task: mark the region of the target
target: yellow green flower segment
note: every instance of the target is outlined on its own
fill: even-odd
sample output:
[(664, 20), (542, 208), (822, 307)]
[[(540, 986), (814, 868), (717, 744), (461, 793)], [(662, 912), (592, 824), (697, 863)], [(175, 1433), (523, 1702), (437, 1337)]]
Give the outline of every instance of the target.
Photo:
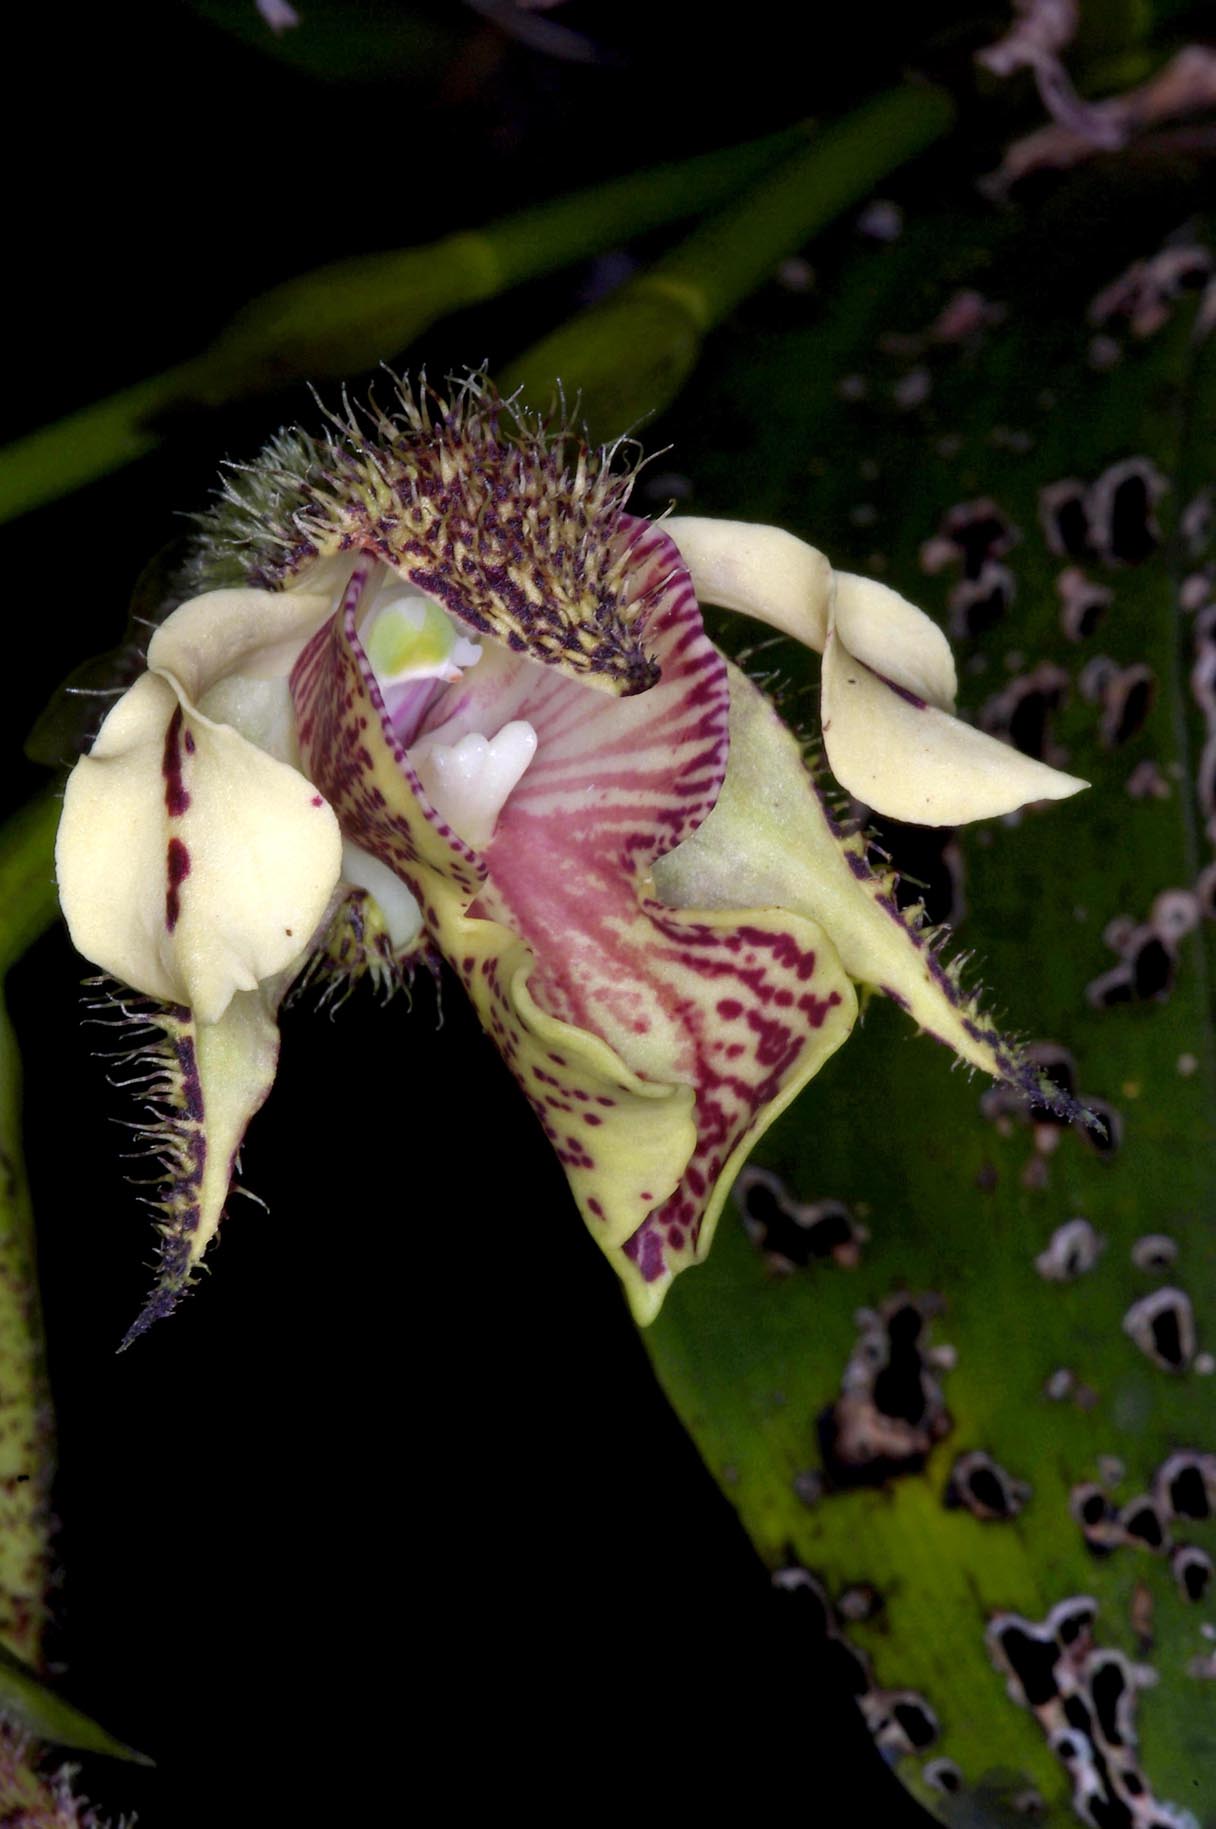
[(475, 375), (447, 398), (402, 389), (396, 412), (340, 421), (325, 439), (280, 435), (205, 520), (188, 587), (148, 644), (147, 670), (116, 705), (68, 782), (56, 856), (62, 905), (79, 951), (122, 984), (121, 1006), (151, 1032), (151, 1091), (163, 1114), (162, 1278), (134, 1332), (171, 1307), (218, 1228), (242, 1134), (274, 1079), (278, 1008), (291, 983), (316, 968), (398, 980), (438, 954), (453, 969), (554, 1143), (583, 1217), (624, 1281), (637, 1318), (652, 1319), (674, 1274), (705, 1255), (726, 1192), (753, 1142), (845, 1039), (857, 1015), (856, 982), (879, 987), (971, 1064), (1042, 1096), (1036, 1076), (962, 996), (931, 932), (896, 906), (891, 875), (869, 861), (863, 834), (835, 823), (793, 738), (760, 690), (708, 640), (700, 602), (745, 613), (822, 653), (822, 742), (837, 783), (867, 806), (905, 820), (949, 825), (1072, 794), (1082, 785), (954, 719), (955, 669), (945, 638), (925, 616), (883, 585), (836, 573), (820, 553), (776, 528), (683, 517), (653, 524), (626, 511), (633, 475), (509, 408)]

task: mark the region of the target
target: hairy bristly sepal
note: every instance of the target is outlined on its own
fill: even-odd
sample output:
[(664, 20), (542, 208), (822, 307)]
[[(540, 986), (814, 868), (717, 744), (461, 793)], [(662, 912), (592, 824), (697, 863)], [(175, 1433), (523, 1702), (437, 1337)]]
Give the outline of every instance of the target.
[(290, 990), (290, 1002), (313, 996), (320, 1007), (338, 1008), (358, 985), (366, 981), (383, 1004), (411, 990), (416, 973), (422, 968), (438, 980), (439, 960), (430, 939), (421, 927), (414, 939), (398, 945), (378, 901), (367, 889), (353, 888), (342, 899)]
[(224, 1214), (246, 1126), (271, 1090), (277, 1064), (279, 1043), (276, 1013), (287, 986), (285, 973), (250, 992), (237, 992), (220, 1021), (202, 1025), (185, 1006), (165, 1004), (132, 993), (108, 979), (93, 980), (95, 1020), (128, 1032), (116, 1058), (122, 1072), (116, 1083), (134, 1088), (144, 1101), (143, 1116), (132, 1126), (154, 1171), (155, 1190), (148, 1198), (158, 1234), (156, 1280), (150, 1296), (121, 1343), (124, 1347), (173, 1309), (191, 1283)]
[[(1028, 1098), (1070, 1118), (1083, 1116), (1081, 1107), (1066, 1099), (991, 1022), (964, 981), (965, 959), (944, 959), (945, 930), (925, 925), (922, 910), (899, 907), (896, 871), (871, 857), (864, 833), (843, 829), (817, 788), (799, 744), (758, 688), (737, 668), (731, 665), (731, 767), (716, 805), (696, 833), (655, 865), (656, 886), (662, 900), (711, 908), (736, 906), (740, 898), (790, 909), (820, 923), (831, 936), (846, 973), (856, 982), (875, 987), (901, 1006), (920, 1028), (952, 1049), (964, 1063), (1018, 1088)], [(745, 877), (738, 868), (740, 857), (749, 858)]]
[(391, 411), (374, 404), (330, 415), (327, 435), (316, 440), (294, 431), (280, 434), (251, 466), (230, 473), (216, 507), (202, 520), (192, 582), (197, 586), (240, 582), (272, 590), (289, 588), (323, 562), (357, 550), (374, 555), (445, 609), (465, 628), (606, 692), (626, 697), (654, 686), (659, 672), (643, 641), (653, 602), (635, 592), (635, 562), (621, 526), (636, 472), (613, 466), (618, 447), (592, 451), (564, 423), (556, 427), (499, 395), (482, 370), (454, 382), (446, 395), (426, 383), (398, 382)]

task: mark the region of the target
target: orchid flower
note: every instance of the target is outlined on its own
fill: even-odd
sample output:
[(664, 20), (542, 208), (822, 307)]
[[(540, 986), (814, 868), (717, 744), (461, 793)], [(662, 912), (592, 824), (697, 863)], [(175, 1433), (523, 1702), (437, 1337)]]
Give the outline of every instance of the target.
[(1084, 784), (1010, 750), (953, 717), (954, 663), (936, 625), (886, 586), (835, 573), (822, 555), (780, 529), (684, 517), (654, 525), (626, 511), (632, 479), (600, 454), (547, 434), (473, 376), (450, 401), (402, 388), (399, 409), (341, 421), (325, 440), (282, 434), (205, 519), (188, 596), (152, 634), (145, 672), (117, 703), (68, 781), (56, 854), (61, 901), (76, 947), (120, 984), (119, 1009), (148, 1026), (152, 1137), (163, 1159), (161, 1279), (133, 1333), (173, 1305), (218, 1227), (243, 1133), (275, 1076), (278, 1008), (289, 986), (317, 971), (396, 983), (439, 955), (454, 972), (553, 1142), (585, 1221), (621, 1276), (638, 1319), (652, 1319), (674, 1274), (705, 1255), (730, 1182), (758, 1137), (844, 1041), (857, 1015), (856, 983), (880, 988), (970, 1064), (1041, 1095), (1035, 1074), (969, 1004), (928, 929), (896, 906), (893, 874), (872, 863), (862, 832), (837, 825), (794, 738), (760, 690), (709, 641), (701, 601), (750, 615), (822, 654), (822, 737), (836, 781), (868, 806), (906, 820), (951, 824), (1070, 794)]

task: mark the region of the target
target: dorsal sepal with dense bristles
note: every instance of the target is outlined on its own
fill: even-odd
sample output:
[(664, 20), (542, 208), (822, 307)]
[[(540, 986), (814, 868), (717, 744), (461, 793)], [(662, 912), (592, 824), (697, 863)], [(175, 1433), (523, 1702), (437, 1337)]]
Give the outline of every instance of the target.
[(120, 1084), (135, 1089), (144, 1102), (144, 1119), (128, 1126), (140, 1140), (139, 1151), (153, 1166), (148, 1200), (159, 1236), (155, 1287), (121, 1344), (125, 1347), (173, 1309), (192, 1282), (224, 1212), (246, 1126), (269, 1092), (277, 1063), (278, 1039), (275, 1014), (287, 986), (287, 974), (280, 974), (254, 991), (236, 993), (220, 1021), (201, 1025), (186, 1006), (163, 1003), (131, 991), (108, 977), (89, 980), (91, 1020), (120, 1034), (121, 1046), (109, 1056), (125, 1070)]
[(191, 580), (199, 587), (240, 582), (276, 589), (288, 587), (314, 561), (357, 549), (372, 552), (469, 630), (596, 687), (627, 697), (656, 684), (657, 668), (644, 646), (648, 615), (661, 590), (635, 593), (634, 540), (621, 524), (635, 473), (612, 467), (617, 448), (592, 451), (564, 424), (552, 428), (512, 400), (504, 401), (481, 371), (462, 379), (447, 398), (425, 384), (398, 383), (395, 409), (388, 413), (372, 401), (360, 414), (345, 400), (343, 414), (328, 413), (330, 430), (318, 441), (296, 431), (280, 433), (252, 465), (230, 472), (222, 498), (204, 520)]

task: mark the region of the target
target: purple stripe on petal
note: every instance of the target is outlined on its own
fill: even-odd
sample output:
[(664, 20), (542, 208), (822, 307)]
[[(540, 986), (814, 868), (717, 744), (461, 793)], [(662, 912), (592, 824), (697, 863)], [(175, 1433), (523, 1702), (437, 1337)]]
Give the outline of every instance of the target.
[[(171, 817), (181, 817), (190, 808), (191, 796), (183, 784), (182, 733), (183, 713), (179, 704), (174, 711), (167, 727), (162, 760), (162, 772), (165, 783), (164, 793), (166, 809)], [(189, 753), (193, 753), (194, 745), (191, 735), (186, 731), (186, 745)]]
[(173, 933), (181, 916), (180, 889), (191, 869), (191, 860), (188, 848), (180, 838), (174, 837), (168, 841), (166, 864), (165, 926), (169, 933)]
[[(735, 926), (710, 924), (705, 915), (650, 906), (651, 917), (668, 942), (667, 959), (703, 982), (699, 1009), (686, 1015), (694, 1041), (697, 1145), (678, 1189), (649, 1215), (623, 1249), (647, 1283), (655, 1283), (703, 1254), (701, 1234), (705, 1211), (729, 1161), (766, 1124), (768, 1111), (785, 1090), (835, 1046), (851, 1021), (851, 998), (837, 962), (825, 958), (778, 915), (770, 926), (743, 914)], [(834, 1029), (825, 1050), (817, 1038), (831, 1020)]]
[(871, 669), (877, 678), (902, 700), (916, 709), (924, 711), (928, 709), (928, 702), (898, 682), (886, 675)]

